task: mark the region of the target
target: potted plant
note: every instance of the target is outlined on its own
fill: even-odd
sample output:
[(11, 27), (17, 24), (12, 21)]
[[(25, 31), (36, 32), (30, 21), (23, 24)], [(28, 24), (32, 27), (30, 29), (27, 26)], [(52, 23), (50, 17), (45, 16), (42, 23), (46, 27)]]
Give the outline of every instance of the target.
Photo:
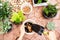
[[(24, 21), (21, 28), (21, 33), (23, 31), (27, 34), (33, 34), (34, 33), (31, 28), (31, 25), (29, 24), (36, 24), (36, 22), (30, 19), (28, 19)], [(28, 27), (29, 30), (30, 27), (31, 31), (29, 31), (26, 29), (28, 25), (29, 29)]]
[(8, 18), (4, 20), (3, 27), (3, 32), (6, 33), (11, 31), (12, 29), (12, 24), (9, 20)]
[(32, 5), (30, 3), (26, 2), (24, 2), (21, 6), (21, 10), (22, 10), (24, 14), (30, 14), (32, 11)]
[(34, 24), (32, 23), (36, 23), (31, 19), (28, 19), (24, 21), (20, 29), (20, 33), (21, 32), (19, 37), (18, 40), (22, 40), (25, 33), (29, 35), (30, 35), (34, 34), (33, 30), (32, 32), (27, 32), (25, 28), (27, 26), (25, 24), (28, 22)]
[[(48, 23), (46, 27), (48, 30), (48, 38), (51, 40), (57, 40), (55, 32), (55, 23), (53, 22), (48, 22)], [(53, 37), (54, 37), (54, 38), (53, 39)]]
[[(11, 28), (11, 24), (10, 26), (11, 23), (9, 21), (9, 16), (11, 13), (11, 8), (8, 2), (3, 2), (0, 0), (0, 30), (1, 28), (0, 33), (1, 34), (8, 32), (8, 30), (12, 29)], [(7, 20), (7, 21), (6, 22), (6, 20)]]
[(46, 18), (51, 18), (55, 16), (56, 16), (57, 12), (57, 10), (55, 6), (56, 5), (53, 5), (49, 4), (49, 5), (43, 8), (43, 16)]
[(15, 24), (19, 24), (23, 22), (25, 20), (25, 16), (24, 16), (22, 11), (21, 10), (17, 12), (14, 12), (12, 13), (10, 21), (14, 23)]
[(47, 5), (48, 0), (33, 0), (33, 5), (36, 6), (47, 6), (48, 4)]
[(53, 22), (48, 22), (47, 26), (46, 27), (47, 29), (51, 31), (54, 30), (55, 30), (55, 23)]

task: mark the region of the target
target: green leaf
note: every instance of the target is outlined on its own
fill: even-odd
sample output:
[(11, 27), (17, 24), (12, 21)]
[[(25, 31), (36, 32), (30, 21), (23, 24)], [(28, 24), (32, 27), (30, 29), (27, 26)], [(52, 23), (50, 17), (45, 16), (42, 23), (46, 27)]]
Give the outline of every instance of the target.
[(11, 8), (8, 2), (1, 2), (0, 4), (2, 4), (2, 6), (0, 6), (0, 18), (3, 19), (8, 18), (11, 12)]
[(3, 31), (3, 24), (1, 20), (0, 23), (0, 34), (1, 34), (5, 33)]
[(7, 31), (13, 27), (10, 26), (11, 22), (9, 22), (9, 19), (5, 19), (3, 26), (3, 31), (4, 33), (9, 32)]
[(22, 11), (21, 10), (17, 12), (18, 13), (14, 12), (12, 14), (11, 21), (17, 24), (24, 21), (25, 19), (25, 18)]
[(38, 0), (38, 3), (42, 3), (42, 0)]
[(57, 10), (55, 6), (50, 4), (48, 6), (43, 8), (44, 13), (48, 16), (49, 16), (50, 13), (50, 16), (55, 16), (53, 15), (57, 14)]

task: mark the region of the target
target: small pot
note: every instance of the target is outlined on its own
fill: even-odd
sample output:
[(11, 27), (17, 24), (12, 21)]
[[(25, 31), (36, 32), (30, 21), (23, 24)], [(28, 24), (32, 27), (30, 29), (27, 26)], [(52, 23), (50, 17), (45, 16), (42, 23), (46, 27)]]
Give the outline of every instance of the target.
[(25, 31), (25, 25), (23, 25), (27, 22), (30, 22), (35, 24), (35, 21), (34, 21), (30, 19), (29, 19), (25, 21), (24, 21), (21, 28), (21, 31), (23, 31), (27, 34), (34, 34), (34, 32), (33, 31), (28, 33), (28, 32)]
[[(46, 2), (39, 3), (39, 4), (34, 2), (34, 0), (33, 1), (33, 5), (34, 7), (39, 6), (47, 6), (48, 5), (48, 1)], [(37, 0), (36, 1), (37, 3)]]
[[(24, 2), (21, 6), (21, 10), (22, 10), (24, 14), (30, 14), (32, 11), (32, 5), (30, 3), (26, 2)], [(24, 12), (23, 9), (25, 7), (27, 6), (31, 9), (30, 10), (29, 12)]]

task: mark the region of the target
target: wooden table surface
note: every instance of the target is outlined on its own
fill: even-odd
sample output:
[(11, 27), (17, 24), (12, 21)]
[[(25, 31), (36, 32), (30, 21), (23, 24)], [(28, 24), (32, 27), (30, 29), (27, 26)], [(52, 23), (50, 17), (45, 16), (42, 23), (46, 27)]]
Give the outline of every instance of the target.
[[(54, 18), (46, 19), (42, 16), (42, 8), (44, 7), (33, 7), (33, 11), (28, 15), (25, 15), (26, 19), (30, 19), (34, 20), (37, 24), (44, 26), (46, 26), (46, 24), (52, 20), (52, 22), (56, 23), (55, 24), (55, 28), (56, 26), (55, 30), (56, 36), (57, 36), (57, 40), (60, 40), (60, 10), (58, 10), (57, 14)], [(16, 40), (16, 38), (20, 36), (20, 30), (21, 24), (17, 26), (18, 25), (13, 24), (12, 30), (9, 32), (5, 34), (1, 34), (0, 36), (0, 40)], [(34, 35), (29, 35), (25, 34), (23, 38), (23, 40), (46, 40), (43, 34), (42, 36), (41, 36), (36, 33), (32, 34)], [(57, 9), (58, 8), (60, 7), (60, 1), (59, 0), (55, 1), (57, 0), (52, 0), (51, 3), (56, 3), (58, 1)], [(20, 7), (21, 6), (17, 3), (19, 6), (19, 7), (15, 6), (14, 7), (12, 11), (16, 11), (16, 13), (19, 9)], [(13, 0), (11, 1), (11, 5), (17, 5), (12, 3), (13, 2), (17, 2)], [(31, 0), (30, 1), (30, 3), (32, 3)]]

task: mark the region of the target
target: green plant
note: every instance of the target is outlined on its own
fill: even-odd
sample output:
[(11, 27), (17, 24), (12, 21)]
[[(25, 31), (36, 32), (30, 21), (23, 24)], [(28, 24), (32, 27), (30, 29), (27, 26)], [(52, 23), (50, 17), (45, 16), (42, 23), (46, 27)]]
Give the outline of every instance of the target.
[(3, 32), (6, 33), (12, 28), (11, 23), (9, 20), (10, 19), (6, 19), (4, 22), (3, 27)]
[(3, 31), (3, 24), (1, 20), (0, 23), (0, 34), (1, 34), (5, 33)]
[(15, 23), (18, 24), (25, 20), (25, 18), (22, 12), (22, 11), (17, 12), (19, 13), (14, 12), (13, 11), (12, 16), (10, 20)]
[(53, 22), (49, 22), (47, 25), (47, 29), (50, 30), (54, 30), (55, 28), (55, 23)]
[(57, 14), (57, 10), (55, 6), (56, 5), (53, 5), (49, 4), (48, 6), (43, 8), (43, 11), (44, 15), (48, 17), (52, 17), (56, 15)]
[(11, 23), (11, 21), (10, 23), (8, 18), (3, 21), (5, 22), (0, 21), (0, 34), (6, 33), (12, 28)]
[(8, 2), (0, 2), (0, 19), (2, 19), (2, 20), (8, 17), (9, 17), (9, 15), (11, 12), (11, 8)]
[(47, 0), (38, 0), (37, 4), (38, 3), (47, 2)]
[(8, 2), (3, 2), (0, 0), (0, 34), (6, 33), (10, 28), (11, 30), (11, 27), (9, 23), (9, 17), (11, 13), (11, 8)]

